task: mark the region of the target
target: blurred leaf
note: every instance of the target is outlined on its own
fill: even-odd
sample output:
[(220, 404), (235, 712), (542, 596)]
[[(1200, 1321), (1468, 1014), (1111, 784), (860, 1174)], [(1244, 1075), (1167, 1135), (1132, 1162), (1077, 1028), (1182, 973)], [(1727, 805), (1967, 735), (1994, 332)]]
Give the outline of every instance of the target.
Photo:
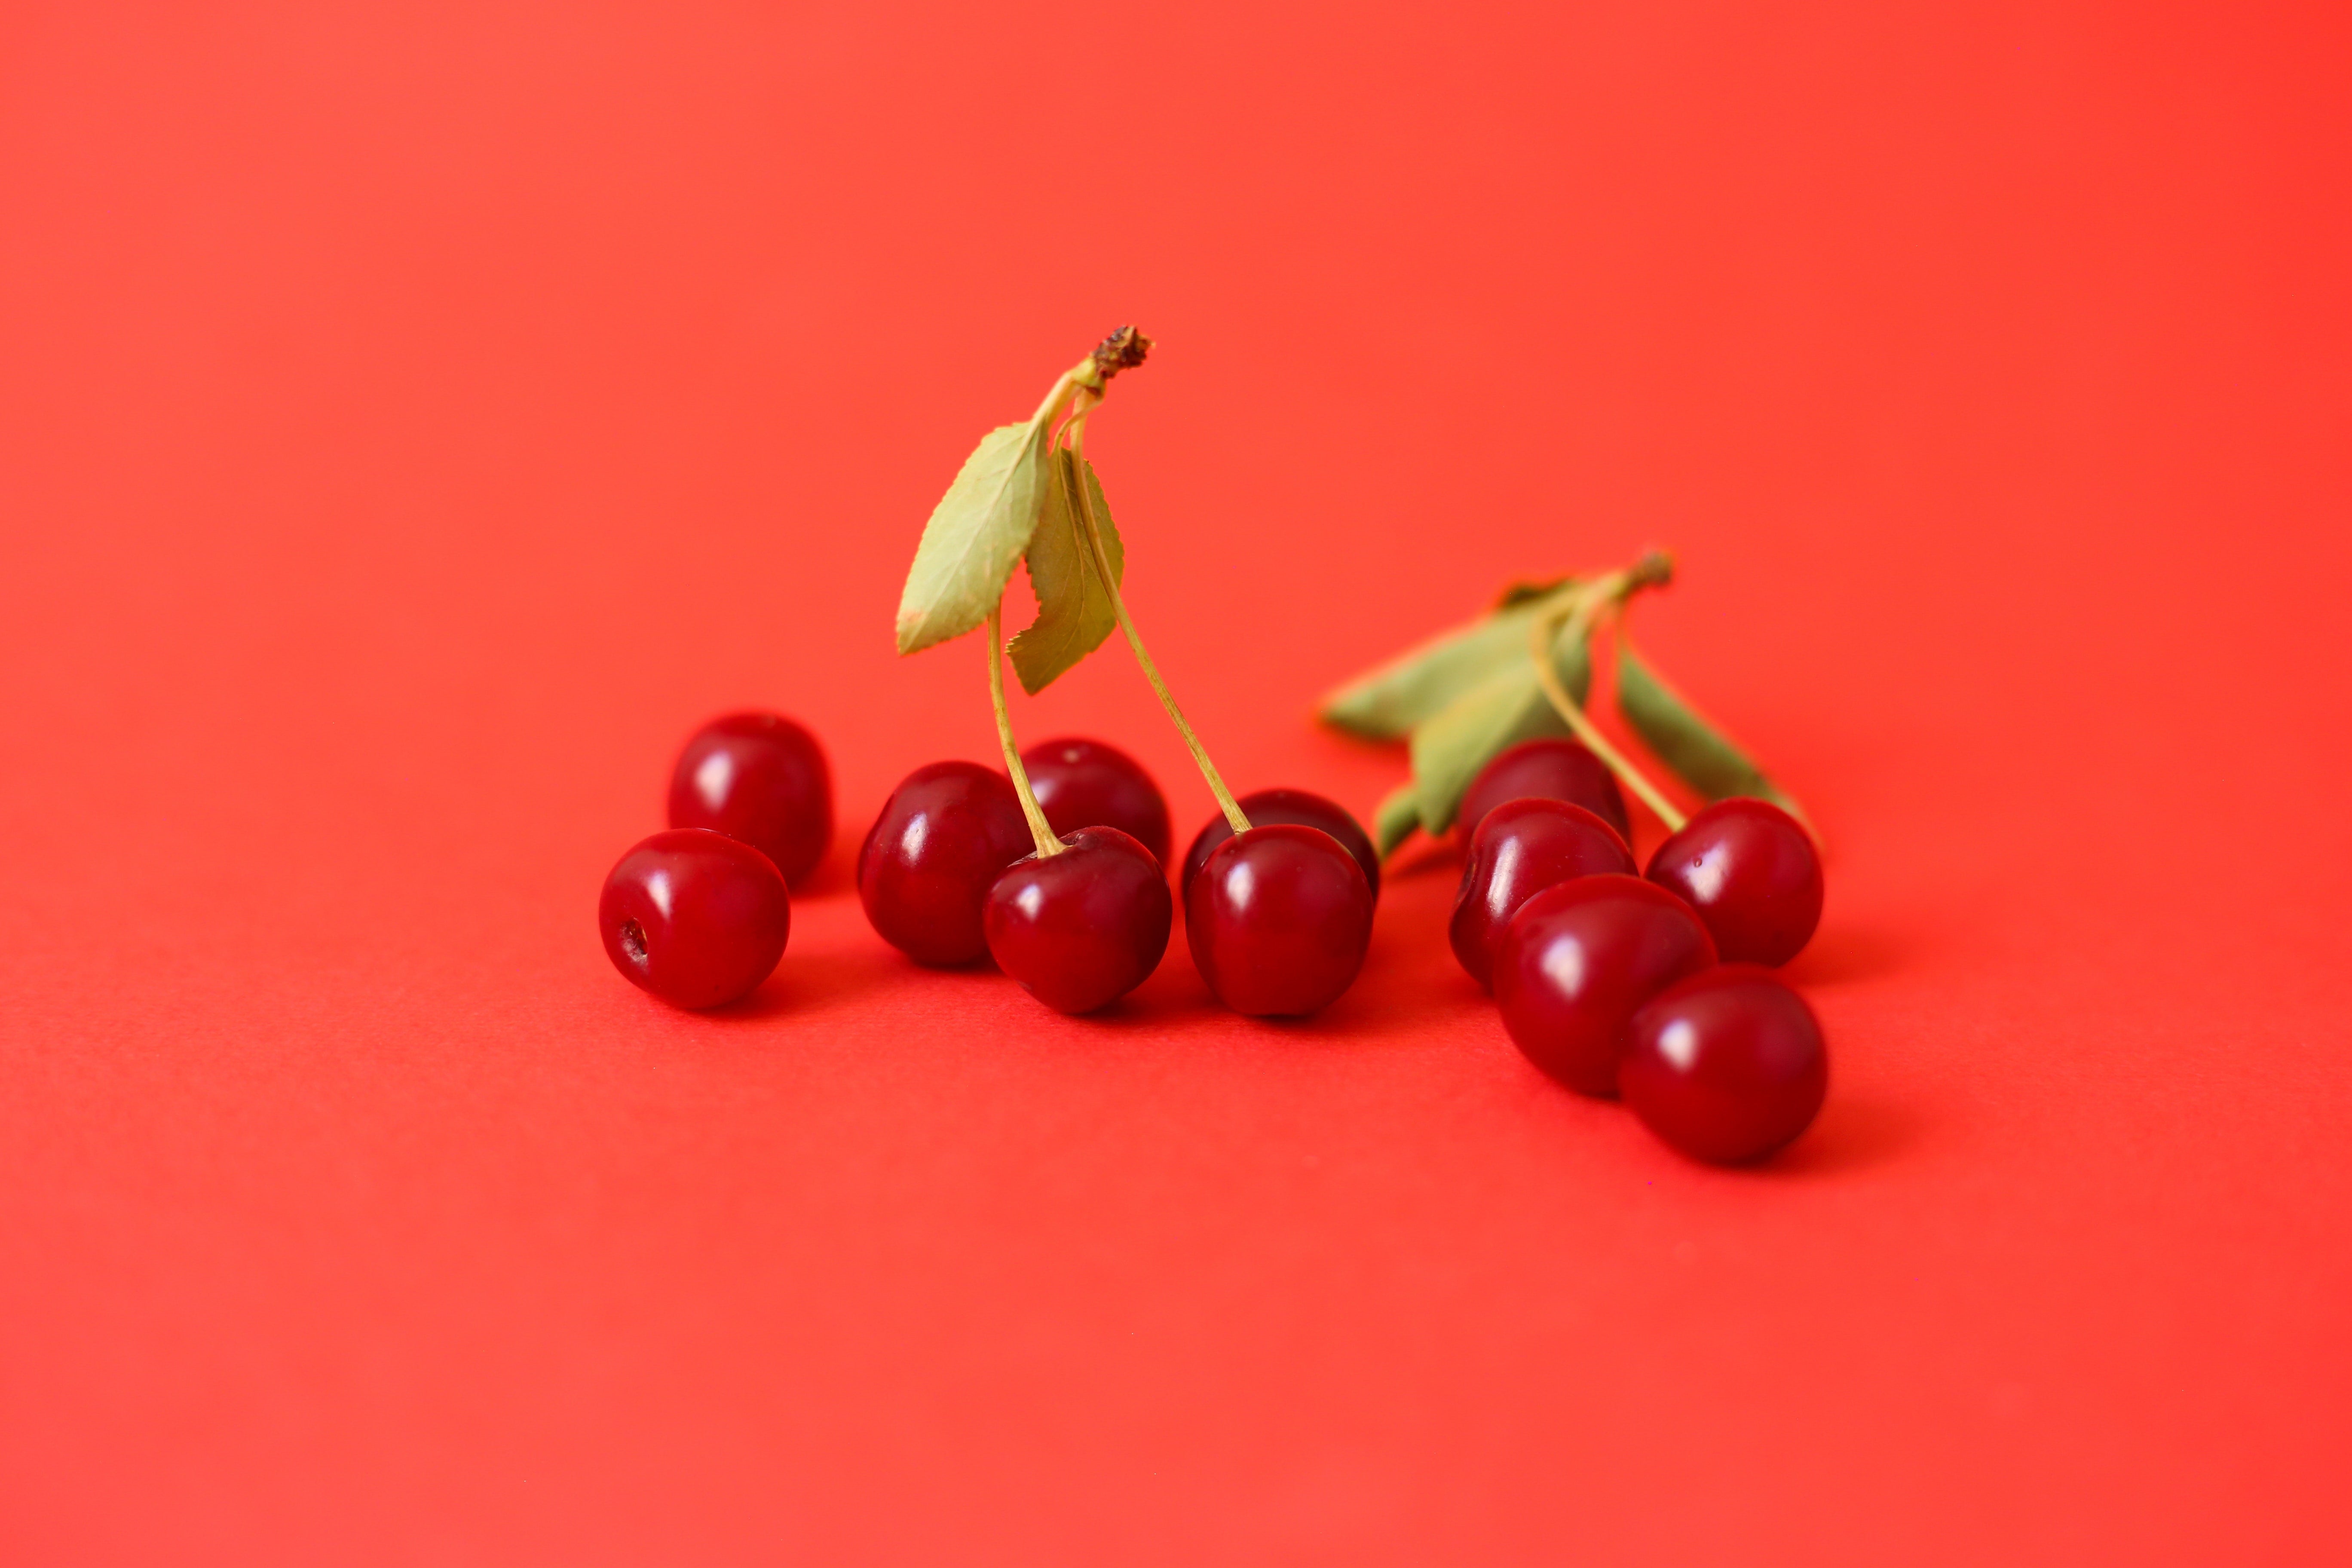
[[(1423, 829), (1433, 837), (1445, 831), (1454, 822), (1464, 793), (1488, 762), (1506, 748), (1529, 739), (1567, 734), (1570, 729), (1545, 696), (1525, 647), (1526, 629), (1521, 627), (1519, 658), (1463, 693), (1412, 732), (1411, 746), (1416, 813)], [(1553, 644), (1554, 668), (1580, 708), (1589, 696), (1591, 671), (1586, 637), (1564, 626)]]
[(1378, 854), (1383, 860), (1420, 826), (1416, 785), (1409, 781), (1387, 795), (1377, 808), (1375, 817), (1375, 840)]
[(902, 656), (977, 628), (1000, 599), (1013, 567), (1030, 543), (1045, 487), (1045, 429), (1041, 423), (1001, 426), (982, 437), (929, 519), (908, 576), (897, 618), (897, 647)]
[(1621, 634), (1616, 646), (1616, 699), (1627, 723), (1667, 768), (1711, 802), (1731, 796), (1749, 796), (1769, 800), (1802, 817), (1794, 801), (1782, 792), (1744, 754), (1668, 686), (1635, 653), (1629, 640)]
[[(1076, 498), (1080, 459), (1064, 448), (1049, 455), (1044, 501), (1025, 557), (1030, 584), (1038, 605), (1037, 616), (1010, 645), (1011, 658), (1023, 688), (1034, 696), (1099, 646), (1117, 626), (1116, 616), (1087, 543)], [(1082, 474), (1093, 517), (1100, 531), (1115, 580), (1123, 582), (1124, 549), (1090, 462)]]
[(1372, 740), (1401, 739), (1476, 686), (1516, 663), (1525, 666), (1529, 631), (1542, 595), (1571, 580), (1549, 585), (1516, 584), (1505, 594), (1505, 608), (1425, 642), (1328, 696), (1318, 714), (1325, 722)]

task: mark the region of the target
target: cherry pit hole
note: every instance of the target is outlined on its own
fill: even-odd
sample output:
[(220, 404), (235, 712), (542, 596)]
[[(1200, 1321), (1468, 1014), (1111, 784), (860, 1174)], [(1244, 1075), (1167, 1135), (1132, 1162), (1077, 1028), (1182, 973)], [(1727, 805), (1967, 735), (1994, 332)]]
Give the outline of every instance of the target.
[(637, 921), (631, 920), (625, 921), (619, 931), (619, 941), (624, 952), (631, 963), (642, 968), (647, 963), (647, 952), (644, 931)]

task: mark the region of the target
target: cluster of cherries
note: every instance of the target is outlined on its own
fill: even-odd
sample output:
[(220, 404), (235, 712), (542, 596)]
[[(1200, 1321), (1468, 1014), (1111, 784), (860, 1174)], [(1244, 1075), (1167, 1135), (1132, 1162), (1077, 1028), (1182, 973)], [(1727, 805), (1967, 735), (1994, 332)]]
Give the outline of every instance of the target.
[[(1639, 876), (1618, 784), (1593, 753), (1570, 740), (1530, 741), (1499, 754), (1473, 783), (1460, 811), (1468, 852), (1449, 932), (1464, 969), (1494, 994), (1511, 1038), (1540, 1069), (1581, 1093), (1621, 1096), (1664, 1141), (1693, 1157), (1727, 1163), (1761, 1158), (1797, 1136), (1820, 1109), (1827, 1081), (1819, 1026), (1804, 1001), (1769, 972), (1806, 945), (1822, 912), (1822, 870), (1810, 834), (1780, 807), (1752, 798), (1716, 802), (1665, 839)], [(1007, 774), (961, 760), (919, 767), (895, 789), (865, 839), (857, 861), (858, 894), (876, 931), (919, 963), (959, 967), (989, 957), (1049, 1007), (1081, 1014), (1109, 1005), (1148, 978), (1163, 956), (1174, 919), (1165, 867), (1172, 833), (1165, 797), (1136, 761), (1103, 742), (1068, 738), (1020, 753), (1032, 791), (1063, 851), (1042, 857)], [(606, 952), (624, 976), (676, 1005), (709, 1008), (743, 997), (772, 973), (790, 933), (790, 889), (814, 871), (834, 834), (831, 775), (815, 738), (790, 719), (751, 712), (717, 720), (689, 739), (671, 778), (668, 829), (632, 847), (606, 878), (598, 917)], [(1239, 799), (1251, 828), (1238, 834), (1221, 814), (1193, 837), (1176, 880), (1195, 967), (1223, 1005), (1254, 1016), (1317, 1012), (1349, 989), (1364, 963), (1381, 869), (1372, 842), (1343, 807), (1307, 791), (1271, 788)]]
[[(1171, 933), (1173, 905), (1164, 868), (1171, 843), (1170, 813), (1159, 787), (1130, 756), (1102, 742), (1070, 738), (1031, 746), (1020, 754), (1032, 792), (1063, 852), (1037, 855), (1015, 792), (1004, 773), (963, 761), (919, 767), (892, 793), (859, 853), (858, 885), (866, 915), (879, 934), (919, 963), (964, 964), (987, 955), (1045, 1005), (1069, 1014), (1093, 1012), (1133, 990), (1157, 968)], [(1189, 948), (1198, 970), (1220, 1002), (1244, 1015), (1288, 1017), (1318, 1012), (1353, 984), (1368, 951), (1380, 869), (1371, 841), (1342, 807), (1307, 792), (1273, 788), (1240, 798), (1250, 829), (1239, 834), (1219, 815), (1194, 837), (1177, 879)]]
[[(860, 848), (856, 878), (865, 911), (878, 934), (919, 963), (945, 968), (989, 957), (1045, 1005), (1066, 1013), (1092, 1012), (1128, 994), (1158, 967), (1174, 923), (1165, 864), (1171, 844), (1171, 815), (1158, 785), (1132, 757), (1101, 742), (1071, 739), (1034, 745), (1021, 754), (1031, 789), (1062, 849), (1041, 857), (1008, 775), (973, 763), (951, 760), (918, 768), (891, 795)], [(691, 737), (673, 773), (668, 807), (671, 828), (634, 847), (606, 878), (599, 926), (612, 962), (634, 983), (680, 1006), (707, 1009), (744, 996), (771, 973), (789, 935), (789, 885), (803, 882), (821, 859), (834, 830), (830, 777), (821, 748), (804, 727), (771, 713), (720, 718)], [(1178, 879), (1192, 956), (1215, 996), (1237, 1012), (1262, 1016), (1306, 1016), (1329, 1005), (1355, 981), (1369, 945), (1381, 866), (1370, 837), (1341, 806), (1305, 791), (1269, 788), (1239, 801), (1251, 827), (1238, 835), (1221, 815), (1193, 838)]]
[(1706, 806), (1669, 836), (1637, 876), (1624, 802), (1614, 779), (1592, 752), (1572, 740), (1538, 740), (1506, 750), (1486, 765), (1465, 795), (1460, 816), (1469, 849), (1449, 933), (1464, 968), (1495, 996), (1511, 1039), (1544, 1072), (1589, 1096), (1622, 1096), (1648, 1128), (1686, 1155), (1720, 1163), (1758, 1160), (1788, 1143), (1811, 1121), (1825, 1096), (1827, 1062), (1819, 1026), (1806, 1002), (1769, 971), (1797, 955), (1817, 929), (1824, 895), (1821, 863), (1811, 835), (1790, 814), (1762, 799), (1729, 798)]

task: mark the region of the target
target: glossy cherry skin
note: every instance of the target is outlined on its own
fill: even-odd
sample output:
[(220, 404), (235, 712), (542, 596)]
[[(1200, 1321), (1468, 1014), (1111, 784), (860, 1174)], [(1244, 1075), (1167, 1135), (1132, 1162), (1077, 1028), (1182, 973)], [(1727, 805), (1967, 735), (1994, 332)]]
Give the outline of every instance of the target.
[[(1304, 790), (1278, 787), (1260, 790), (1238, 798), (1237, 804), (1255, 828), (1284, 823), (1317, 828), (1337, 839), (1358, 862), (1376, 900), (1381, 885), (1381, 861), (1371, 839), (1352, 816), (1333, 801)], [(1188, 899), (1192, 882), (1217, 847), (1234, 835), (1221, 812), (1202, 826), (1188, 849), (1180, 878), (1180, 893)]]
[(1616, 780), (1596, 754), (1573, 739), (1558, 738), (1527, 741), (1504, 751), (1487, 763), (1465, 792), (1458, 816), (1465, 839), (1473, 837), (1487, 812), (1508, 799), (1526, 797), (1562, 800), (1583, 807), (1600, 816), (1630, 843), (1630, 817)]
[(1705, 807), (1656, 849), (1646, 872), (1650, 880), (1679, 895), (1694, 908), (1713, 936), (1724, 961), (1774, 965), (1785, 963), (1803, 948), (1818, 926), (1822, 907), (1824, 882), (1819, 856), (1810, 834), (1791, 815), (1764, 800), (1731, 797)]
[(1633, 1014), (1660, 990), (1717, 962), (1711, 939), (1686, 904), (1660, 888), (1631, 875), (1600, 873), (1560, 882), (1529, 899), (1513, 917), (1496, 952), (1493, 987), (1510, 1037), (1538, 1068), (1580, 1092), (1604, 1097), (1615, 1094), (1617, 1067)]
[(1174, 912), (1164, 870), (1144, 845), (1118, 828), (1094, 826), (1061, 836), (1066, 852), (1045, 858), (1033, 854), (1007, 867), (992, 886), (983, 914), (987, 945), (999, 966), (1046, 1005), (1068, 1014), (1087, 1013), (1115, 1001), (1146, 980), (1165, 953)]
[(1481, 986), (1491, 991), (1494, 950), (1514, 913), (1537, 892), (1574, 877), (1608, 873), (1634, 875), (1638, 866), (1619, 833), (1591, 811), (1565, 802), (1527, 797), (1506, 801), (1487, 813), (1472, 839), (1449, 929), (1452, 948), (1464, 967)]
[(883, 938), (920, 963), (944, 967), (975, 962), (987, 952), (982, 910), (991, 888), (1004, 868), (1034, 847), (1010, 780), (1003, 773), (967, 761), (929, 763), (908, 775), (886, 804), (862, 847), (858, 863), (858, 891), (869, 921)]
[(1374, 897), (1359, 861), (1339, 841), (1318, 828), (1276, 822), (1229, 838), (1213, 849), (1186, 891), (1186, 935), (1197, 969), (1218, 999), (1234, 1011), (1252, 1016), (1304, 1016), (1326, 1006), (1347, 990), (1361, 969), (1371, 932)]
[(769, 712), (742, 712), (714, 720), (690, 737), (674, 769), (668, 797), (668, 824), (672, 827), (716, 830), (751, 845), (765, 853), (790, 884), (798, 885), (816, 868), (831, 845), (834, 827), (833, 787), (825, 756), (814, 736), (799, 723)]
[(634, 984), (677, 1006), (698, 1009), (719, 1006), (748, 994), (772, 973), (785, 946), (790, 931), (790, 899), (785, 881), (764, 854), (734, 837), (702, 829), (674, 829), (656, 834), (631, 848), (609, 872), (599, 900), (598, 924), (604, 949), (616, 968)]
[(1761, 1159), (1790, 1142), (1811, 1123), (1825, 1100), (1828, 1061), (1819, 1023), (1803, 999), (1767, 970), (1751, 964), (1725, 964), (1685, 979), (1653, 998), (1633, 1016), (1628, 1048), (1619, 1067), (1620, 1093), (1643, 1123), (1671, 1146), (1694, 1159), (1731, 1164)]
[(1171, 816), (1163, 795), (1152, 779), (1134, 759), (1105, 742), (1071, 738), (1043, 742), (1021, 753), (1033, 792), (1055, 836), (1066, 836), (1086, 826), (1116, 827), (1139, 843), (1164, 868), (1171, 842)]

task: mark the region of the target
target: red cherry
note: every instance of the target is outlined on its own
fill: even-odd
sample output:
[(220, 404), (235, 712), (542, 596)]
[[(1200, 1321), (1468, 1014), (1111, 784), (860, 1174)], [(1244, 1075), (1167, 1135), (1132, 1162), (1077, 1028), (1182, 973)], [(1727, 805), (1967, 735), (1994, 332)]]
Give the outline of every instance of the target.
[(790, 884), (800, 884), (823, 858), (832, 841), (834, 816), (831, 778), (824, 752), (814, 736), (799, 723), (769, 712), (743, 712), (722, 717), (704, 726), (689, 739), (674, 769), (668, 797), (668, 824), (673, 828), (709, 828), (751, 844), (767, 856)]
[(1055, 836), (1066, 836), (1080, 828), (1097, 826), (1116, 828), (1134, 838), (1164, 868), (1169, 852), (1171, 834), (1170, 815), (1162, 793), (1141, 765), (1119, 750), (1101, 742), (1073, 738), (1043, 742), (1021, 753), (1033, 792)]
[(1299, 1016), (1318, 1011), (1344, 994), (1362, 967), (1370, 935), (1374, 899), (1359, 862), (1338, 839), (1316, 827), (1279, 823), (1253, 828), (1215, 847), (1186, 892), (1186, 935), (1196, 967), (1213, 994), (1229, 1008), (1250, 1016)]
[(1811, 1123), (1825, 1099), (1828, 1063), (1818, 1022), (1802, 998), (1766, 970), (1749, 964), (1729, 964), (1692, 976), (1657, 994), (1631, 1020), (1629, 1047), (1619, 1068), (1619, 1088), (1626, 1102), (1653, 1131), (1683, 1153), (1703, 1161), (1727, 1164), (1760, 1159), (1790, 1142)]
[(790, 899), (785, 881), (764, 854), (740, 840), (706, 829), (675, 829), (652, 835), (627, 852), (607, 875), (599, 901), (598, 924), (604, 949), (616, 968), (634, 984), (677, 1006), (700, 1009), (719, 1006), (747, 994), (770, 974), (785, 947), (790, 927)]
[(1717, 962), (1713, 942), (1686, 903), (1631, 874), (1598, 874), (1558, 883), (1528, 900), (1511, 920), (1496, 952), (1493, 989), (1511, 1038), (1539, 1068), (1582, 1093), (1606, 1097), (1616, 1092), (1616, 1071), (1631, 1015), (1664, 987)]
[[(1358, 862), (1376, 900), (1381, 885), (1381, 860), (1370, 838), (1349, 813), (1331, 800), (1304, 790), (1277, 787), (1256, 791), (1237, 800), (1244, 816), (1256, 828), (1282, 823), (1316, 828), (1334, 837)], [(1218, 847), (1234, 837), (1232, 827), (1221, 812), (1202, 827), (1187, 852), (1180, 879), (1180, 891), (1187, 900), (1192, 881)]]
[(987, 952), (982, 911), (990, 888), (1003, 868), (1034, 847), (1010, 780), (1003, 773), (967, 761), (929, 764), (911, 773), (891, 795), (860, 849), (858, 888), (866, 915), (878, 934), (919, 963), (940, 967), (972, 963)]
[(1707, 926), (1725, 961), (1779, 965), (1796, 956), (1818, 926), (1823, 900), (1823, 879), (1818, 853), (1808, 830), (1785, 810), (1760, 799), (1734, 797), (1706, 806), (1656, 849), (1646, 871), (1649, 879), (1685, 899)]
[(1619, 833), (1589, 809), (1561, 801), (1524, 797), (1503, 802), (1486, 814), (1473, 836), (1449, 930), (1452, 948), (1465, 970), (1484, 987), (1491, 990), (1495, 948), (1513, 915), (1535, 893), (1570, 878), (1604, 873), (1633, 875), (1638, 866)]
[(1601, 817), (1630, 843), (1630, 817), (1616, 780), (1598, 756), (1574, 739), (1556, 738), (1528, 741), (1507, 749), (1489, 762), (1465, 791), (1457, 815), (1465, 839), (1473, 836), (1487, 812), (1507, 800), (1524, 797), (1549, 798), (1580, 805)]
[(1165, 952), (1172, 921), (1172, 903), (1161, 865), (1138, 839), (1114, 827), (1092, 826), (1061, 836), (1067, 851), (1046, 858), (1033, 855), (1013, 863), (995, 879), (983, 913), (988, 948), (1001, 968), (1046, 1005), (1068, 1014), (1087, 1013), (1116, 1000), (1148, 978)]

